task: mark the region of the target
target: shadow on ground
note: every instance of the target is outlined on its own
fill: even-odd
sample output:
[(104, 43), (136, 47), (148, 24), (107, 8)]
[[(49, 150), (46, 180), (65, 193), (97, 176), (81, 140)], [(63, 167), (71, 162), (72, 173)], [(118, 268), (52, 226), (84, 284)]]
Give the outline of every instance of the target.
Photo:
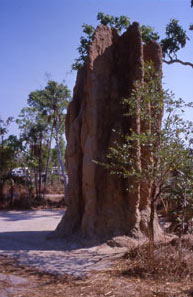
[(61, 238), (47, 239), (49, 234), (54, 231), (61, 219), (64, 211), (60, 210), (39, 210), (37, 211), (7, 211), (0, 212), (0, 255), (12, 258), (18, 263), (22, 265), (30, 266), (41, 271), (57, 274), (68, 274), (76, 276), (82, 276), (92, 271), (97, 271), (102, 270), (111, 265), (113, 259), (122, 254), (126, 250), (119, 249), (119, 250), (111, 248), (110, 246), (98, 241), (89, 241), (83, 238), (77, 233), (70, 237), (66, 238)]
[(32, 250), (37, 251), (70, 251), (82, 248), (88, 248), (102, 244), (101, 242), (93, 241), (87, 241), (80, 238), (79, 233), (71, 237), (64, 238), (60, 238), (48, 239), (48, 235), (52, 232), (51, 231), (28, 231), (0, 232), (0, 250), (9, 251), (20, 251), (24, 250), (28, 251)]

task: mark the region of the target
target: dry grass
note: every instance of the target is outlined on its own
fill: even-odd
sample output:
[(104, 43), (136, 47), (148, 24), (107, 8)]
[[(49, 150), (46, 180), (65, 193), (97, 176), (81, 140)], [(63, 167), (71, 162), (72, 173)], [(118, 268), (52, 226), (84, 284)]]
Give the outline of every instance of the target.
[[(38, 208), (36, 209), (45, 208), (62, 208), (65, 206), (64, 201), (64, 199), (47, 199), (39, 198), (35, 198), (35, 193), (33, 193), (33, 197), (29, 198), (28, 192), (26, 187), (23, 185), (15, 184), (15, 191), (16, 195), (11, 204), (11, 200), (9, 196), (10, 185), (6, 184), (4, 188), (4, 198), (0, 197), (0, 210), (10, 210), (8, 209), (24, 210)], [(51, 184), (47, 186), (45, 190), (45, 194), (63, 194), (64, 192), (64, 187), (62, 183), (56, 183), (52, 185)], [(44, 190), (42, 187), (42, 192), (43, 194)]]
[(126, 253), (122, 262), (119, 269), (122, 275), (129, 277), (139, 277), (143, 279), (149, 279), (169, 281), (179, 281), (184, 280), (193, 281), (193, 255), (192, 251), (193, 247), (191, 242), (188, 238), (180, 240), (175, 239), (168, 243), (157, 244), (149, 243), (145, 244), (140, 247), (131, 249), (128, 253)]

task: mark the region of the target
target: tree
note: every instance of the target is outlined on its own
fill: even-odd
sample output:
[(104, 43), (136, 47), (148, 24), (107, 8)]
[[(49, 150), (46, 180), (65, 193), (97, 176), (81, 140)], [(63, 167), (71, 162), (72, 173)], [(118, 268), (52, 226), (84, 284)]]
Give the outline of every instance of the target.
[(192, 233), (193, 229), (192, 228), (193, 204), (193, 190), (192, 192), (193, 184), (193, 170), (192, 163), (193, 165), (192, 159), (193, 161), (192, 149), (186, 148), (181, 148), (182, 152), (179, 159), (181, 160), (181, 166), (171, 169), (170, 176), (165, 186), (162, 197), (161, 196), (164, 207), (167, 207), (166, 210), (171, 223), (170, 228), (169, 226), (170, 231), (174, 231), (180, 235), (187, 233)]
[(4, 137), (8, 132), (8, 128), (11, 123), (12, 121), (13, 123), (13, 117), (8, 117), (7, 120), (3, 121), (0, 117), (0, 134), (1, 140), (1, 144), (2, 146), (4, 141)]
[[(64, 159), (61, 152), (61, 145), (62, 136), (64, 132), (65, 118), (65, 114), (70, 98), (70, 92), (65, 84), (59, 84), (54, 81), (48, 81), (48, 82), (45, 88), (41, 90), (37, 90), (30, 93), (27, 101), (29, 106), (28, 108), (23, 110), (22, 120), (23, 126), (21, 124), (19, 128), (26, 129), (31, 133), (27, 136), (31, 136), (35, 145), (37, 145), (37, 135), (39, 135), (38, 139), (40, 150), (37, 156), (39, 156), (39, 171), (40, 173), (41, 164), (40, 160), (42, 148), (42, 140), (46, 141), (48, 145), (47, 157), (46, 166), (46, 179), (47, 175), (48, 167), (50, 159), (50, 153), (51, 145), (54, 138), (56, 144), (58, 155), (66, 189), (66, 179), (64, 163)], [(28, 115), (23, 116), (27, 110)]]
[(58, 153), (58, 156), (64, 180), (65, 186), (66, 188), (66, 179), (64, 163), (64, 158), (62, 157), (60, 145), (60, 140), (64, 132), (65, 118), (65, 114), (70, 98), (70, 92), (66, 85), (56, 83), (55, 81), (49, 81), (45, 89), (33, 92), (29, 94), (28, 104), (32, 107), (37, 108), (40, 113), (42, 113), (44, 119), (47, 124), (50, 131), (50, 145), (52, 140), (52, 135), (55, 140)]
[(17, 137), (13, 135), (9, 135), (9, 137), (6, 137), (7, 135), (10, 123), (13, 122), (13, 117), (8, 117), (8, 119), (4, 121), (0, 118), (0, 197), (2, 198), (3, 194), (3, 190), (4, 184), (7, 180), (11, 178), (11, 171), (18, 163), (18, 156), (20, 153), (22, 149), (22, 145), (20, 141)]
[[(193, 67), (193, 63), (189, 62), (185, 62), (177, 58), (177, 53), (180, 49), (185, 47), (186, 43), (189, 39), (187, 35), (185, 30), (180, 26), (178, 20), (174, 19), (172, 19), (168, 25), (166, 27), (166, 38), (162, 39), (160, 43), (162, 47), (163, 55), (163, 62), (167, 63), (168, 64), (179, 63), (186, 66), (190, 66)], [(167, 56), (168, 60), (165, 59)]]
[(39, 197), (40, 195), (42, 183), (42, 173), (44, 166), (45, 161), (44, 154), (45, 148), (45, 143), (48, 137), (48, 131), (46, 123), (43, 121), (41, 116), (37, 109), (33, 107), (26, 107), (21, 110), (19, 117), (16, 122), (19, 126), (20, 132), (21, 130), (20, 138), (23, 144), (23, 153), (22, 151), (23, 159), (23, 164), (31, 169), (33, 173), (34, 177), (36, 193), (36, 197)]
[(93, 26), (85, 24), (82, 25), (83, 31), (83, 33), (86, 34), (86, 38), (85, 36), (81, 36), (80, 39), (80, 45), (77, 49), (79, 54), (79, 57), (75, 59), (75, 61), (72, 65), (72, 70), (77, 70), (83, 66), (86, 63), (87, 59), (88, 52), (89, 48), (89, 46), (93, 38), (94, 31), (95, 29)]

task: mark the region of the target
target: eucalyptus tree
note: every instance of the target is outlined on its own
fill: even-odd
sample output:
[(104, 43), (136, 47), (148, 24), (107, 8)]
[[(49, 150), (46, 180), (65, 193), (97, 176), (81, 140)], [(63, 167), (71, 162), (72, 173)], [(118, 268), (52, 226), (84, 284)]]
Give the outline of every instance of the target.
[(163, 58), (163, 62), (169, 64), (179, 63), (183, 65), (192, 67), (193, 69), (193, 63), (189, 62), (183, 61), (177, 57), (177, 54), (179, 50), (185, 47), (188, 40), (190, 40), (186, 32), (179, 23), (179, 21), (175, 19), (171, 19), (169, 23), (167, 24), (165, 34), (165, 38), (160, 41), (161, 47), (162, 45)]
[(21, 129), (23, 129), (23, 135), (25, 135), (35, 143), (37, 142), (37, 135), (39, 135), (39, 142), (41, 145), (41, 140), (46, 140), (48, 148), (46, 166), (46, 171), (45, 186), (46, 184), (47, 174), (50, 157), (51, 144), (55, 141), (56, 146), (58, 154), (58, 157), (64, 181), (65, 189), (66, 187), (66, 178), (64, 161), (64, 157), (61, 150), (61, 142), (65, 140), (63, 138), (65, 127), (65, 116), (67, 107), (70, 100), (70, 92), (66, 85), (62, 83), (60, 84), (54, 81), (49, 80), (44, 89), (37, 90), (30, 93), (27, 100), (28, 107), (23, 109), (20, 115), (20, 120), (18, 120)]
[(61, 152), (60, 142), (64, 133), (65, 127), (65, 116), (67, 107), (70, 100), (71, 99), (70, 92), (66, 85), (62, 84), (58, 84), (57, 82), (53, 81), (49, 81), (44, 89), (35, 91), (29, 94), (28, 103), (30, 107), (37, 109), (40, 114), (50, 133), (50, 145), (51, 147), (52, 138), (54, 138), (57, 148), (59, 161), (62, 172), (64, 179), (65, 187), (66, 185), (66, 179), (64, 162), (64, 158)]
[(26, 107), (21, 110), (19, 117), (16, 122), (18, 123), (20, 131), (20, 138), (23, 144), (23, 159), (26, 166), (31, 168), (34, 173), (36, 193), (36, 197), (40, 195), (42, 183), (42, 172), (44, 167), (45, 159), (44, 154), (45, 156), (45, 144), (47, 140), (49, 135), (46, 123), (42, 119), (41, 115), (37, 109), (33, 107)]

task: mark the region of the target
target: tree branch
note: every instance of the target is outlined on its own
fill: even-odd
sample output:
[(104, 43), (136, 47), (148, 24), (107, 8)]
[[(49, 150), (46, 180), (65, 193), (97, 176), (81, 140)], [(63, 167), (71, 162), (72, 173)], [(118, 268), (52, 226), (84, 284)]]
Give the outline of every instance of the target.
[(177, 59), (172, 59), (168, 61), (164, 59), (163, 58), (163, 62), (167, 64), (179, 63), (186, 66), (189, 66), (193, 68), (193, 63), (189, 62), (185, 62), (181, 60)]

